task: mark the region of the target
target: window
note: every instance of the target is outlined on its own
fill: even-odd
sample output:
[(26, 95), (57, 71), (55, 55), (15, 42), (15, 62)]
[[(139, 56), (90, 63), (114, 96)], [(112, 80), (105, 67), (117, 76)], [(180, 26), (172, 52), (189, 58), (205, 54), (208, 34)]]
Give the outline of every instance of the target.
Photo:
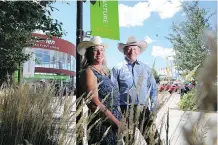
[(34, 49), (36, 56), (36, 67), (40, 67), (51, 68), (61, 69), (73, 71), (76, 71), (76, 60), (74, 56), (72, 56), (69, 54), (57, 51), (52, 50), (48, 50), (37, 48)]

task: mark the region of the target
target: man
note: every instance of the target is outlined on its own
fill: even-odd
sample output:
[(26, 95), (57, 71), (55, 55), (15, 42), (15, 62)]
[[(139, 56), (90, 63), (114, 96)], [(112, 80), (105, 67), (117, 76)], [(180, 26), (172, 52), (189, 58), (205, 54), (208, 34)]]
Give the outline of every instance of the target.
[[(137, 41), (135, 37), (132, 36), (128, 38), (127, 43), (119, 43), (118, 48), (125, 56), (125, 60), (117, 65), (112, 69), (111, 78), (113, 82), (119, 86), (120, 98), (120, 106), (122, 113), (127, 113), (128, 123), (129, 126), (134, 123), (135, 123), (134, 127), (138, 127), (145, 138), (146, 141), (149, 145), (149, 138), (147, 132), (147, 128), (148, 129), (152, 122), (150, 119), (150, 112), (155, 109), (157, 91), (156, 82), (153, 76), (150, 68), (144, 63), (137, 60), (137, 58), (141, 53), (145, 51), (147, 44), (145, 41)], [(132, 118), (131, 118), (131, 109), (133, 112)], [(145, 96), (149, 96), (148, 98)], [(134, 139), (134, 135), (132, 138)]]

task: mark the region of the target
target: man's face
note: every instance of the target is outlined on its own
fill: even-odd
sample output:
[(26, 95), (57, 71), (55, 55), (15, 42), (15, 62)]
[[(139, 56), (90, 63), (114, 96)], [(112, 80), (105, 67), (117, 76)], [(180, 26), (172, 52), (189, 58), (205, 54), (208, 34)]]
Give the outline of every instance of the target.
[(140, 48), (137, 46), (126, 46), (128, 47), (124, 48), (124, 53), (127, 58), (131, 61), (133, 62), (136, 61), (137, 58), (140, 53)]

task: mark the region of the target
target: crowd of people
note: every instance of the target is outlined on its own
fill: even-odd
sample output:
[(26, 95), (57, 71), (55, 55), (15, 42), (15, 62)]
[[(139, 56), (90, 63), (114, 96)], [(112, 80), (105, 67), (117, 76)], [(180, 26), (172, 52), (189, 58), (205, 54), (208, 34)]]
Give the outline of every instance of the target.
[(195, 88), (196, 84), (196, 82), (194, 80), (190, 82), (188, 81), (183, 85), (185, 86), (182, 86), (181, 91), (180, 94), (181, 92), (181, 97), (186, 93), (188, 93), (191, 89)]

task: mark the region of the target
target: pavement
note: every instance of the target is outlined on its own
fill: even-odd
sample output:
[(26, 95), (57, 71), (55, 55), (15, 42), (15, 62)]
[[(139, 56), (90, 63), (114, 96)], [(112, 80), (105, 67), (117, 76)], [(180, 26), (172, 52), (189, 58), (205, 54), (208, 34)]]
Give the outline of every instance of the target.
[[(67, 131), (65, 135), (65, 132), (62, 132), (62, 134), (60, 134), (60, 138), (64, 139), (60, 141), (63, 141), (59, 144), (72, 145), (76, 145), (76, 114), (75, 116), (76, 110), (76, 105), (75, 100), (76, 102), (76, 96), (69, 96), (65, 97), (62, 97), (60, 101), (60, 98), (54, 98), (53, 102), (54, 106), (58, 106), (57, 109), (56, 113), (55, 111), (55, 116), (57, 119), (62, 117), (63, 114), (65, 109), (63, 108), (65, 107), (69, 108), (71, 113), (72, 116), (74, 116), (66, 119), (68, 122), (67, 122), (63, 125), (67, 125), (65, 127), (67, 126)], [(58, 125), (60, 122), (61, 121), (57, 121)], [(68, 107), (67, 107), (67, 106), (68, 104), (69, 106)], [(65, 120), (64, 118), (63, 120)]]
[[(190, 139), (193, 141), (192, 144), (199, 144), (203, 143), (209, 145), (217, 144), (217, 138), (216, 140), (217, 134), (217, 112), (206, 113), (190, 111), (185, 111), (179, 110), (178, 103), (180, 100), (180, 94), (175, 93), (171, 95), (169, 94), (162, 95), (162, 97), (165, 97), (167, 101), (165, 103), (158, 112), (156, 122), (157, 127), (160, 133), (161, 138), (165, 143), (166, 145), (166, 138), (168, 138), (168, 144), (173, 145), (189, 145), (188, 141), (186, 140)], [(169, 110), (169, 115), (167, 118), (168, 108)], [(194, 133), (195, 131), (195, 134), (191, 134)], [(168, 126), (167, 124), (168, 121)], [(168, 134), (167, 132), (168, 129)]]

